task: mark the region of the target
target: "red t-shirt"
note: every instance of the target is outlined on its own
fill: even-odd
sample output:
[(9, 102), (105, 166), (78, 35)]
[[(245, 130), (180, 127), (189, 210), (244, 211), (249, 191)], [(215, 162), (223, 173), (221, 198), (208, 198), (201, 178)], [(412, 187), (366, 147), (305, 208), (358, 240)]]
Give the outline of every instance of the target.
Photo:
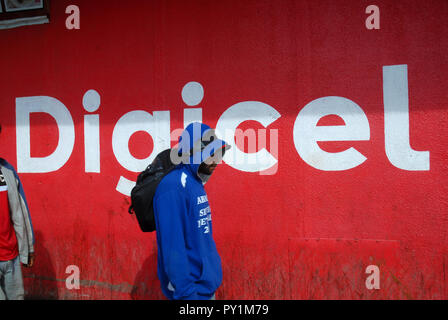
[(18, 245), (16, 236), (11, 218), (10, 210), (9, 208), (8, 191), (6, 183), (2, 173), (0, 172), (0, 261), (8, 261), (13, 259), (18, 256)]

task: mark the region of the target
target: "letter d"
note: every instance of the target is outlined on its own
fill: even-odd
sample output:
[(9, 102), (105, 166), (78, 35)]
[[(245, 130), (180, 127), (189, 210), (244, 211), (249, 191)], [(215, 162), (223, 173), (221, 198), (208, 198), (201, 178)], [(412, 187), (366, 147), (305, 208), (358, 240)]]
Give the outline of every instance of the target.
[[(73, 120), (69, 111), (60, 101), (54, 98), (46, 96), (23, 97), (16, 99), (16, 128), (17, 150), (17, 166), (18, 172), (29, 173), (45, 173), (59, 170), (67, 161), (70, 157), (73, 150), (75, 139), (74, 125)], [(34, 112), (42, 112), (51, 115), (56, 121), (59, 132), (58, 144), (56, 150), (50, 155), (46, 157), (31, 157), (30, 150), (30, 114)]]

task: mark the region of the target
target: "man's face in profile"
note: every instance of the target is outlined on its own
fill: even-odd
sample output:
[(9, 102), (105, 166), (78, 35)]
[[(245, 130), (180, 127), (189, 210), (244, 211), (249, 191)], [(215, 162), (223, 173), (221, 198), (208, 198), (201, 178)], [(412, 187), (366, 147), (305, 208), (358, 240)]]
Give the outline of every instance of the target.
[(226, 150), (226, 148), (222, 148), (215, 153), (209, 158), (202, 163), (199, 167), (198, 172), (210, 175), (213, 173), (217, 166), (221, 161), (223, 157)]

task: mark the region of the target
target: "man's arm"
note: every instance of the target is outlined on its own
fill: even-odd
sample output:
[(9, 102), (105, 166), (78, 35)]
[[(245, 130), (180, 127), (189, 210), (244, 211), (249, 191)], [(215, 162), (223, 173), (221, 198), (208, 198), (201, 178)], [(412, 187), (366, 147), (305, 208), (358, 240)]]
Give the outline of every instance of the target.
[(195, 286), (194, 279), (190, 273), (190, 265), (187, 255), (185, 239), (185, 229), (188, 210), (186, 206), (186, 202), (178, 192), (171, 191), (158, 196), (154, 203), (157, 225), (157, 233), (159, 234), (161, 255), (167, 276), (175, 290), (173, 294), (173, 299), (194, 300), (198, 299)]

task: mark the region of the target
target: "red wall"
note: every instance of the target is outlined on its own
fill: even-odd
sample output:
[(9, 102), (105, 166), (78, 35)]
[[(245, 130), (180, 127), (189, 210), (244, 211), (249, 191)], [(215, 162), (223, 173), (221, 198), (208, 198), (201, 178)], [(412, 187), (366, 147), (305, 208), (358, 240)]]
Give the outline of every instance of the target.
[[(115, 125), (124, 114), (134, 110), (170, 111), (170, 130), (183, 127), (184, 109), (189, 108), (182, 100), (181, 90), (190, 80), (202, 83), (205, 97), (197, 107), (202, 109), (203, 121), (214, 127), (222, 114), (231, 106), (241, 101), (258, 101), (268, 104), (281, 115), (267, 129), (278, 129), (278, 167), (274, 175), (238, 171), (225, 163), (217, 169), (206, 187), (213, 214), (214, 237), (223, 262), (224, 281), (217, 294), (217, 299), (448, 299), (447, 231), (448, 223), (447, 163), (448, 51), (448, 2), (443, 0), (409, 1), (189, 1), (51, 1), (51, 24), (0, 31), (0, 106), (2, 114), (1, 156), (17, 166), (17, 157), (16, 98), (46, 96), (59, 100), (69, 111), (75, 125), (75, 144), (69, 159), (61, 169), (46, 173), (20, 172), (30, 207), (36, 236), (36, 266), (24, 271), (26, 291), (29, 297), (69, 299), (162, 299), (156, 272), (157, 249), (154, 234), (141, 234), (135, 219), (127, 213), (129, 198), (115, 190), (119, 176), (134, 180), (138, 174), (122, 167), (113, 152), (112, 137)], [(339, 152), (352, 147), (366, 157), (366, 161), (352, 169), (337, 171), (318, 170), (305, 162), (295, 148), (293, 137), (294, 124), (300, 111), (311, 101), (325, 96), (339, 96), (352, 100), (363, 110), (369, 122), (370, 136), (366, 141), (318, 142), (321, 148), (329, 152)], [(393, 165), (385, 153), (385, 117), (383, 99), (383, 66), (407, 65), (409, 96), (409, 134), (412, 150), (429, 152), (430, 170), (403, 170)], [(100, 173), (86, 173), (84, 162), (84, 92), (95, 89), (102, 97), (98, 112), (100, 124)], [(46, 113), (35, 113), (30, 116), (31, 157), (43, 157), (52, 153), (58, 143), (58, 128), (54, 119)], [(145, 158), (152, 152), (153, 140), (139, 131), (129, 142), (131, 153), (138, 158)], [(75, 3), (80, 7), (81, 30), (67, 30), (65, 8)], [(380, 10), (380, 30), (369, 30), (365, 28), (366, 6), (376, 4)], [(381, 289), (368, 290), (365, 285), (367, 265), (378, 265), (381, 276)], [(80, 268), (81, 286), (80, 290), (68, 290), (65, 285), (69, 264)], [(246, 121), (239, 128), (264, 128), (257, 121)], [(319, 125), (335, 126), (340, 119), (329, 118)]]

